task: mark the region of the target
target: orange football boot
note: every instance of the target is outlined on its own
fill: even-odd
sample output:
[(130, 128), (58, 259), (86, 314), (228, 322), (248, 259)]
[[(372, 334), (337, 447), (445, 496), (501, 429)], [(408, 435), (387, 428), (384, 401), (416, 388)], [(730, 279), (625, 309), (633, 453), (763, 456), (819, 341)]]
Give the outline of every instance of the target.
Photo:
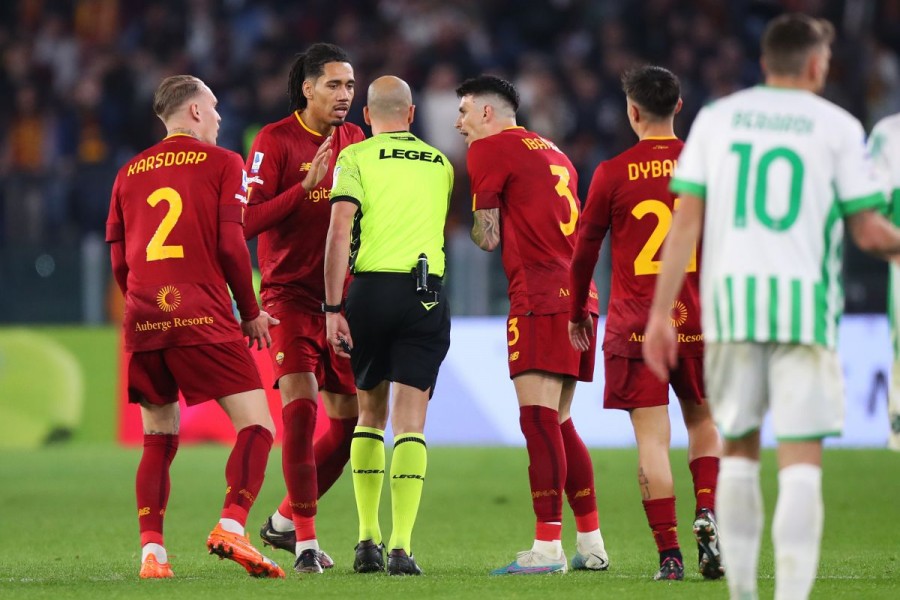
[(140, 579), (152, 579), (173, 578), (174, 574), (169, 563), (159, 563), (153, 553), (150, 553), (142, 563), (140, 573)]
[(210, 554), (218, 555), (222, 559), (230, 559), (244, 567), (251, 576), (263, 578), (285, 578), (285, 573), (275, 562), (265, 557), (253, 546), (245, 535), (240, 535), (224, 530), (218, 523), (207, 539), (207, 545)]

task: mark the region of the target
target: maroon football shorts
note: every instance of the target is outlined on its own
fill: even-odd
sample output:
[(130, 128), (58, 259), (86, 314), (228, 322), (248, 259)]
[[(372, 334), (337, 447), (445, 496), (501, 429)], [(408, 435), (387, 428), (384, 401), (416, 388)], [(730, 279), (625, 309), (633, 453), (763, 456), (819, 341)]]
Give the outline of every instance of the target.
[[(509, 372), (512, 378), (526, 371), (535, 370), (573, 377), (580, 381), (592, 382), (596, 347), (596, 335), (588, 351), (580, 352), (572, 347), (568, 333), (568, 312), (548, 315), (509, 316), (507, 323)], [(597, 329), (597, 318), (593, 317), (595, 334)]]
[(139, 402), (144, 399), (153, 404), (162, 405), (177, 402), (179, 389), (189, 406), (235, 394), (263, 388), (255, 362), (244, 340), (238, 341), (201, 345), (173, 347), (154, 351), (136, 352), (131, 355), (128, 366), (128, 396), (130, 402)]
[[(669, 405), (669, 384), (661, 382), (649, 369), (642, 359), (604, 354), (605, 374), (604, 408), (620, 409), (627, 410), (637, 408)], [(704, 403), (705, 391), (703, 376), (703, 357), (679, 357), (677, 367), (670, 372), (670, 382), (676, 396), (680, 399), (700, 404)]]
[(277, 305), (267, 310), (270, 315), (279, 319), (281, 324), (270, 328), (272, 343), (269, 351), (272, 361), (275, 379), (274, 387), (278, 387), (278, 379), (284, 375), (294, 373), (315, 373), (319, 388), (326, 391), (339, 394), (356, 394), (356, 389), (350, 361), (337, 356), (327, 341), (325, 319), (324, 313), (313, 314), (282, 305)]

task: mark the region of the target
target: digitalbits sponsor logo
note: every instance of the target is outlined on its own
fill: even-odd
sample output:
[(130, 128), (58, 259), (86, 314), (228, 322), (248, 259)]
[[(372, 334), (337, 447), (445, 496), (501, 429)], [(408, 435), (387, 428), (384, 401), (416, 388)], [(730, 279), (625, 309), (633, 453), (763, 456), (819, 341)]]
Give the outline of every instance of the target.
[(173, 286), (167, 285), (159, 290), (156, 297), (157, 304), (160, 309), (165, 312), (171, 312), (175, 310), (180, 306), (182, 297), (180, 291)]
[(688, 311), (685, 305), (680, 301), (676, 300), (672, 307), (670, 315), (670, 319), (672, 327), (679, 327), (687, 321), (688, 315)]

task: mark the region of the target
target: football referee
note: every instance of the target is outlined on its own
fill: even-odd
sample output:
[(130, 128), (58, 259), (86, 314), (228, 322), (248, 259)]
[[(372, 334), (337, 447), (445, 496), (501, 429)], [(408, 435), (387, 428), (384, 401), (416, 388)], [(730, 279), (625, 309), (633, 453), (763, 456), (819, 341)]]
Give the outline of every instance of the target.
[[(332, 211), (325, 252), (325, 310), (328, 338), (339, 355), (350, 357), (358, 391), (360, 413), (351, 446), (351, 463), (360, 527), (354, 567), (357, 572), (384, 571), (384, 546), (378, 520), (379, 502), (385, 470), (384, 440), (390, 385), (393, 381), (394, 408), (391, 422), (395, 438), (390, 474), (393, 523), (387, 567), (390, 575), (421, 575), (411, 550), (411, 536), (421, 497), (427, 461), (424, 427), (428, 401), (450, 342), (450, 316), (441, 288), (445, 265), (444, 232), (454, 172), (447, 156), (409, 133), (415, 110), (407, 83), (396, 77), (384, 76), (370, 84), (364, 118), (374, 137), (344, 148), (337, 159), (331, 198)], [(348, 261), (354, 274), (345, 302), (342, 295)]]

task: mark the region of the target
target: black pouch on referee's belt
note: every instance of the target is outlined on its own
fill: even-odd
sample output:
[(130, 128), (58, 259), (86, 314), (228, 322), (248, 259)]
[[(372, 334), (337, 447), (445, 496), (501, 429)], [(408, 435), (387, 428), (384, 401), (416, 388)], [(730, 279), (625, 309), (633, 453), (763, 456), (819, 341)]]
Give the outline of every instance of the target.
[(412, 272), (416, 282), (416, 294), (423, 295), (428, 293), (428, 263), (426, 254), (421, 253), (418, 258), (416, 265)]
[(422, 296), (429, 294), (433, 296), (433, 303), (439, 302), (440, 291), (439, 293), (440, 286), (438, 285), (438, 289), (430, 289), (428, 280), (429, 276), (428, 262), (426, 254), (421, 253), (418, 258), (415, 268), (411, 272), (416, 282), (416, 294)]

